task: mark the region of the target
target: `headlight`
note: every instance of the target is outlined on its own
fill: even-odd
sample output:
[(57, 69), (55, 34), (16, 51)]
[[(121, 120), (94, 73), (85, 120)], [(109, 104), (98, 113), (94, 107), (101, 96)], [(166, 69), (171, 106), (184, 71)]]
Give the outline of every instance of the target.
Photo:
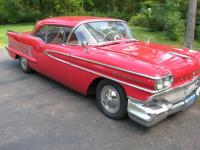
[(164, 83), (162, 79), (161, 80), (157, 80), (156, 83), (156, 89), (159, 90), (163, 89), (164, 85)]
[(155, 85), (155, 90), (160, 90), (168, 88), (171, 86), (173, 79), (173, 77), (172, 76), (169, 76), (165, 77), (161, 79), (156, 80)]
[(170, 86), (172, 81), (171, 78), (172, 77), (168, 77), (164, 78), (164, 86), (166, 87)]

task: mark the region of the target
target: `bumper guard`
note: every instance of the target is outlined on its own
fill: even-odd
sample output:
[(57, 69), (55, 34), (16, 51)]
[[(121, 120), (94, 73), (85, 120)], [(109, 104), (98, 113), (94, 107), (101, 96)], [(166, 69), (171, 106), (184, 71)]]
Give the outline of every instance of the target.
[(194, 103), (195, 103), (200, 95), (200, 85), (199, 85), (185, 98), (177, 103), (173, 104), (169, 102), (164, 99), (157, 101), (159, 100), (152, 101), (147, 104), (143, 104), (132, 100), (130, 98), (128, 101), (128, 114), (131, 119), (147, 127), (153, 126), (155, 124), (166, 118), (168, 116), (177, 112), (186, 110), (189, 107)]

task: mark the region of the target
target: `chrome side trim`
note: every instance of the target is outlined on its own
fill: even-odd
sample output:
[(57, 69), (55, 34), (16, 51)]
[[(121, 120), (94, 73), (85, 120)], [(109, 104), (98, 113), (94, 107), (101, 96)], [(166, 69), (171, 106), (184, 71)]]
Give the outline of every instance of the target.
[[(109, 79), (120, 83), (137, 89), (150, 93), (155, 94), (153, 95), (149, 98), (150, 99), (146, 101), (143, 103), (147, 103), (160, 94), (161, 94), (172, 91), (172, 90), (176, 90), (178, 88), (182, 88), (180, 87), (186, 86), (196, 81), (199, 77), (194, 78), (191, 82), (186, 83), (180, 86), (175, 88), (171, 88), (167, 90), (155, 91), (151, 90), (135, 85), (119, 80), (103, 74), (97, 72), (80, 66), (58, 58), (53, 56), (47, 52), (51, 52), (63, 55), (68, 57), (72, 57), (72, 55), (60, 52), (57, 52), (53, 50), (47, 50), (43, 52), (45, 53), (43, 54), (45, 54), (49, 57), (56, 60), (61, 62), (72, 66), (80, 69), (97, 75), (100, 76), (104, 77)], [(137, 100), (133, 98), (129, 97), (127, 98), (131, 99), (136, 100), (136, 101), (141, 103), (141, 100)]]
[[(75, 64), (71, 63), (67, 61), (65, 61), (53, 56), (47, 52), (51, 52), (63, 55), (68, 57), (79, 58), (81, 57), (76, 56), (72, 56), (72, 55), (60, 52), (57, 52), (53, 50), (47, 50), (43, 52), (45, 53), (45, 54), (53, 59), (54, 59), (61, 62), (72, 66), (88, 72), (104, 77), (109, 79), (131, 87), (153, 94), (149, 99), (150, 100), (145, 101), (145, 103), (147, 103), (157, 96), (164, 93), (169, 92), (173, 90), (176, 90), (178, 88), (182, 88), (180, 87), (186, 86), (196, 81), (199, 77), (194, 78), (191, 82), (186, 83), (175, 88), (166, 89), (157, 91), (151, 90), (135, 85), (119, 80), (103, 74), (97, 72)], [(136, 100), (137, 101), (141, 103), (141, 100)], [(136, 99), (129, 97), (129, 98), (134, 100)], [(110, 66), (109, 65), (107, 66), (112, 67), (114, 66)], [(88, 62), (92, 62), (94, 61), (90, 61)], [(83, 59), (84, 60), (82, 57), (81, 60)]]
[(98, 75), (102, 77), (105, 77), (106, 78), (120, 83), (134, 88), (147, 92), (151, 93), (155, 93), (158, 91), (155, 91), (144, 88), (141, 87), (136, 85), (130, 84), (126, 82), (119, 80), (103, 74), (99, 73), (83, 67), (73, 64), (70, 63), (71, 66), (78, 68), (91, 73)]
[(45, 50), (44, 53), (47, 54), (48, 54), (48, 52), (56, 53), (62, 55), (70, 57), (72, 55), (64, 53), (55, 51), (53, 50)]
[(48, 53), (49, 52), (60, 54), (66, 56), (68, 56), (69, 58), (70, 55), (64, 53), (58, 52), (51, 50), (45, 50), (44, 53), (45, 54), (49, 57), (65, 64), (71, 65), (70, 64), (68, 61), (65, 61), (54, 56)]
[(159, 79), (164, 78), (171, 75), (170, 73), (169, 75), (162, 77), (155, 77), (147, 75), (140, 73), (136, 73), (138, 72), (131, 71), (121, 68), (113, 66), (106, 64), (91, 60), (76, 56), (72, 55), (71, 56), (71, 57), (81, 60), (96, 64), (107, 67), (121, 71), (132, 74), (140, 76), (151, 79), (155, 80)]
[(62, 54), (68, 57), (72, 57), (71, 55), (59, 52), (56, 52), (52, 50), (47, 50), (43, 52), (45, 53), (43, 54), (45, 54), (49, 57), (56, 60), (69, 65), (80, 69), (91, 73), (95, 74), (99, 76), (104, 77), (106, 78), (120, 83), (134, 88), (150, 93), (154, 94), (158, 92), (159, 92), (161, 91), (156, 91), (147, 89), (139, 86), (128, 83), (114, 78), (103, 74), (97, 72), (84, 67), (82, 67), (78, 65), (71, 63), (67, 61), (62, 60), (54, 56), (53, 56), (47, 52), (54, 52), (62, 55)]

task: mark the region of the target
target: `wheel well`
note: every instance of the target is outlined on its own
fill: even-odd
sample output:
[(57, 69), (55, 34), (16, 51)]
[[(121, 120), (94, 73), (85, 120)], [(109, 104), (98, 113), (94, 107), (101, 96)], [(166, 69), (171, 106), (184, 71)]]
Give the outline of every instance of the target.
[(106, 78), (100, 78), (102, 77), (98, 78), (97, 78), (94, 80), (93, 81), (90, 85), (87, 92), (87, 95), (92, 95), (92, 96), (96, 95), (96, 90), (98, 83), (102, 80)]
[[(93, 81), (90, 85), (87, 91), (87, 95), (91, 95), (92, 96), (96, 95), (96, 91), (97, 85), (98, 85), (100, 81), (105, 80), (103, 79), (109, 80), (109, 79), (104, 78), (100, 77), (98, 78), (97, 78), (94, 80)], [(124, 92), (125, 93), (126, 93), (124, 89), (121, 85), (114, 81), (111, 80), (110, 81), (114, 82), (120, 86), (121, 86), (121, 87)]]
[(15, 59), (19, 59), (20, 57), (21, 56), (17, 55), (16, 54)]

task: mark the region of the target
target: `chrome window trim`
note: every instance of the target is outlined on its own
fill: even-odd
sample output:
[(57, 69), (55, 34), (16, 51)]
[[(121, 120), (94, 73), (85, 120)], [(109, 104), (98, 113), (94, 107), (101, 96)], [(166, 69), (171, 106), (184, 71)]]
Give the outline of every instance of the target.
[(128, 86), (141, 90), (149, 93), (154, 94), (161, 92), (164, 90), (165, 90), (167, 89), (157, 90), (158, 91), (148, 89), (132, 84), (122, 81), (106, 75), (100, 73), (89, 69), (75, 64), (71, 63), (67, 61), (65, 61), (53, 56), (47, 52), (52, 52), (56, 53), (69, 57), (75, 58), (75, 56), (68, 54), (63, 53), (61, 52), (57, 52), (53, 50), (45, 50), (44, 53), (45, 54), (49, 57), (51, 57), (51, 58), (61, 62), (69, 65), (83, 70), (97, 75), (100, 76), (104, 77), (111, 80), (115, 81)]

